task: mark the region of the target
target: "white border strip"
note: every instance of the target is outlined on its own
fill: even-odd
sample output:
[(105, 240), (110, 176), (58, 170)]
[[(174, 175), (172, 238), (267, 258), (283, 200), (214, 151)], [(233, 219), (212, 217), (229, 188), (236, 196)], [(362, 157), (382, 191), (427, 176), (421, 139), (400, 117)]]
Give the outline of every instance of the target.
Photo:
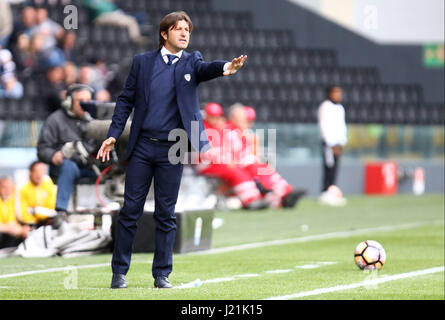
[(346, 285), (340, 285), (332, 287), (325, 288), (321, 288), (309, 291), (302, 292), (281, 296), (270, 297), (264, 300), (283, 300), (294, 299), (311, 296), (318, 295), (340, 291), (353, 289), (365, 286), (374, 286), (383, 283), (391, 281), (420, 276), (441, 272), (445, 271), (445, 266), (440, 266), (442, 267), (437, 267), (421, 270), (388, 276), (383, 278), (361, 281), (363, 282), (354, 283)]

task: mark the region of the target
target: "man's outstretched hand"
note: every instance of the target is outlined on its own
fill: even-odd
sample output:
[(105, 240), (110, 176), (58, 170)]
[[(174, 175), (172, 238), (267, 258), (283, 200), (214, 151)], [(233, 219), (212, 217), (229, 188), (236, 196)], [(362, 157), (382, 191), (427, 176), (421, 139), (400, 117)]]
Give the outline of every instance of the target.
[(241, 55), (240, 57), (236, 58), (234, 58), (230, 64), (229, 63), (227, 70), (222, 74), (225, 76), (234, 74), (238, 70), (242, 67), (247, 58), (247, 56), (245, 55)]
[(109, 161), (110, 157), (110, 153), (113, 149), (115, 145), (116, 141), (117, 140), (113, 137), (109, 137), (109, 138), (104, 141), (103, 141), (102, 145), (97, 154), (96, 160), (97, 159), (102, 158), (102, 162)]

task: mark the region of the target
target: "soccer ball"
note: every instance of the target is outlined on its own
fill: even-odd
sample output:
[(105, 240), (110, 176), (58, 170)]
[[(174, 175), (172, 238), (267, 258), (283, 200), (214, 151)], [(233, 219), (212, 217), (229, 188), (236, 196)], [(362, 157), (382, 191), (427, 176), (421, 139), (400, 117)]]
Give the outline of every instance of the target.
[(385, 250), (381, 244), (376, 241), (370, 240), (359, 243), (355, 250), (354, 255), (355, 262), (358, 267), (362, 270), (380, 270), (383, 266), (386, 261), (386, 254)]

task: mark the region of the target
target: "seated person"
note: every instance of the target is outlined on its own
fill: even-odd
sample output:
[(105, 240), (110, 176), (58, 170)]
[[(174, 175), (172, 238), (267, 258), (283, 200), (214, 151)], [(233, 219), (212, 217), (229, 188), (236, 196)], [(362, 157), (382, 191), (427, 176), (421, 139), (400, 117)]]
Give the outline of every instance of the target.
[(261, 209), (269, 206), (262, 198), (262, 196), (250, 174), (238, 166), (224, 160), (231, 157), (230, 150), (223, 149), (224, 137), (222, 130), (225, 125), (225, 121), (222, 108), (218, 103), (208, 103), (205, 108), (204, 124), (209, 140), (211, 147), (211, 160), (207, 161), (201, 161), (196, 167), (198, 173), (210, 177), (219, 178), (228, 184), (242, 204), (243, 208), (248, 209)]
[(148, 42), (148, 38), (142, 35), (140, 29), (137, 19), (132, 16), (127, 14), (123, 11), (111, 0), (83, 0), (82, 3), (84, 7), (88, 9), (92, 20), (94, 24), (107, 26), (108, 25), (122, 27), (128, 29), (129, 36), (132, 41), (137, 44), (142, 45), (146, 45)]
[(25, 239), (30, 229), (29, 226), (23, 226), (18, 223), (15, 212), (14, 189), (14, 184), (11, 178), (7, 177), (1, 177), (0, 180), (0, 249), (10, 247), (17, 247), (23, 239)]
[(66, 215), (69, 200), (73, 190), (73, 185), (77, 179), (84, 177), (96, 177), (96, 173), (91, 168), (87, 160), (77, 152), (62, 152), (62, 149), (66, 144), (79, 141), (82, 145), (87, 153), (97, 152), (98, 147), (94, 140), (85, 140), (83, 134), (89, 121), (93, 118), (81, 108), (80, 102), (87, 102), (91, 100), (94, 90), (89, 86), (82, 84), (73, 84), (67, 89), (66, 98), (62, 103), (62, 108), (52, 113), (48, 118), (42, 128), (39, 138), (37, 148), (37, 152), (39, 160), (50, 165), (50, 175), (57, 184), (58, 187), (55, 208), (61, 215)]
[(234, 153), (235, 157), (234, 161), (242, 168), (250, 174), (251, 178), (256, 181), (260, 189), (272, 207), (277, 208), (282, 207), (287, 208), (294, 207), (298, 201), (306, 192), (306, 190), (295, 190), (271, 165), (262, 162), (258, 155), (258, 140), (253, 133), (247, 130), (253, 125), (256, 115), (252, 107), (247, 108), (240, 104), (235, 104), (230, 108), (228, 121), (226, 127), (230, 131), (227, 133), (231, 138), (231, 144), (236, 151)]
[(29, 180), (20, 190), (20, 207), (19, 220), (23, 223), (28, 225), (37, 226), (47, 223), (50, 219), (55, 216), (56, 187), (49, 176), (47, 176), (47, 166), (44, 162), (36, 161), (29, 166)]

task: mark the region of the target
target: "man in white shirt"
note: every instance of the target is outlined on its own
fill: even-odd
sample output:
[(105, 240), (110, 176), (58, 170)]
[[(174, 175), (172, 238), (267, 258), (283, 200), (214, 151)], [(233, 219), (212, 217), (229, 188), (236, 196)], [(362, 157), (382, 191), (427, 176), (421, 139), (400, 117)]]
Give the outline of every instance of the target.
[(318, 123), (320, 131), (320, 135), (322, 140), (323, 178), (322, 192), (326, 191), (330, 186), (335, 184), (339, 159), (341, 155), (343, 146), (347, 143), (347, 131), (345, 119), (345, 111), (343, 105), (341, 104), (342, 98), (342, 89), (338, 86), (330, 86), (327, 91), (327, 99), (320, 106), (318, 110)]

